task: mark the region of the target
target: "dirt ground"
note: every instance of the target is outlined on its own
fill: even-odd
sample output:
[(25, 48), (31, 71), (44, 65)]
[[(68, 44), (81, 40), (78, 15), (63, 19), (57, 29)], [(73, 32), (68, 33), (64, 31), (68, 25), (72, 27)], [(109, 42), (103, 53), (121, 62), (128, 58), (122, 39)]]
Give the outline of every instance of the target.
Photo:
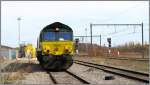
[(106, 65), (115, 67), (122, 68), (126, 69), (140, 72), (149, 73), (149, 61), (147, 60), (140, 60), (126, 59), (125, 60), (123, 59), (107, 58), (105, 57), (89, 57), (85, 56), (81, 57), (82, 56), (78, 57), (80, 56), (75, 56), (74, 59), (85, 61), (98, 64)]
[[(3, 84), (53, 84), (49, 76), (40, 65), (39, 65), (37, 60), (31, 61), (33, 62), (29, 64), (28, 60), (17, 60), (19, 61), (12, 60), (14, 61), (9, 61), (6, 67), (2, 68), (1, 67), (0, 79), (0, 83)], [(113, 84), (111, 83), (118, 84), (125, 84), (123, 83), (130, 84), (138, 84), (140, 83), (133, 81), (129, 81), (131, 80), (127, 79), (117, 76), (116, 75), (114, 80), (106, 81), (104, 80), (104, 76), (109, 75), (114, 75), (112, 74), (107, 74), (98, 70), (89, 68), (87, 67), (82, 66), (75, 64), (72, 65), (69, 70), (73, 71), (75, 73), (80, 75), (85, 78), (85, 79), (90, 80), (93, 82), (97, 82), (99, 84)], [(114, 66), (117, 67), (129, 69), (139, 71), (148, 72), (148, 61), (133, 61), (132, 59), (132, 62), (128, 60), (121, 60), (111, 59), (96, 57), (81, 57), (75, 56), (74, 59), (76, 59), (90, 62), (95, 63), (101, 64)], [(1, 65), (2, 67), (6, 62)], [(62, 77), (64, 77), (63, 74)]]
[(36, 60), (35, 60), (30, 63), (29, 64), (28, 60), (21, 60), (15, 61), (17, 60), (11, 60), (13, 61), (9, 62), (9, 64), (1, 69), (0, 76), (0, 84), (52, 84), (52, 82), (50, 80), (49, 76), (42, 68), (38, 63)]

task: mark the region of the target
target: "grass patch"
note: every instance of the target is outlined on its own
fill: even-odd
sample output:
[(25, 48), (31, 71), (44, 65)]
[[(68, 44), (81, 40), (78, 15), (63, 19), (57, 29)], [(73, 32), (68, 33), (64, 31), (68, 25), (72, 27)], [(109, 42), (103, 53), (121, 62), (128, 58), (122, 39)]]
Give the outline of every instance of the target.
[(7, 73), (9, 72), (5, 73), (6, 72), (2, 73), (1, 72), (0, 83), (6, 84), (10, 84), (14, 83), (18, 80), (24, 79), (23, 74), (21, 71), (16, 71), (18, 72)]

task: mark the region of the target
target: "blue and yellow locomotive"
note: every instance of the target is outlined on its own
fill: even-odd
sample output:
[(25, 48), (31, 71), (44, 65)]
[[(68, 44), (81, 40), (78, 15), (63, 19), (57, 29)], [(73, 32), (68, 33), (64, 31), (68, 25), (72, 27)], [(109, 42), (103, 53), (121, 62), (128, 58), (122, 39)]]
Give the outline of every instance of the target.
[(73, 33), (72, 29), (68, 26), (59, 22), (56, 22), (51, 24), (46, 26), (46, 27), (41, 30), (39, 38), (37, 42), (37, 58), (40, 63), (45, 69), (54, 70), (65, 70), (69, 68), (73, 63), (73, 58), (72, 58), (74, 50), (73, 43)]

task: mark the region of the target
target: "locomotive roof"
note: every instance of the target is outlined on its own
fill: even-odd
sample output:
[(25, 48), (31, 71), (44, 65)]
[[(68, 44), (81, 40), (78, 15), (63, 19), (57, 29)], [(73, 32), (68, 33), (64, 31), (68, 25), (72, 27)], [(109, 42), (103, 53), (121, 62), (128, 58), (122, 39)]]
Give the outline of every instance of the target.
[(45, 28), (44, 26), (44, 30), (43, 28), (42, 32), (53, 31), (51, 32), (56, 31), (56, 28), (59, 28), (59, 31), (64, 32), (72, 32), (72, 29), (68, 26), (62, 23), (58, 22), (55, 22), (51, 24), (46, 26)]

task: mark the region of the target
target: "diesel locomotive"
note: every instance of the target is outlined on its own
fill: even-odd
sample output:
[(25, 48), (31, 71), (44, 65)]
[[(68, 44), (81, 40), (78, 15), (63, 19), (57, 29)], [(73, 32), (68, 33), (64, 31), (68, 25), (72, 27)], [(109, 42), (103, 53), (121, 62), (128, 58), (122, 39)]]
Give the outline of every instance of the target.
[(74, 52), (73, 41), (73, 30), (68, 26), (64, 24), (59, 22), (54, 22), (56, 23), (53, 23), (49, 25), (48, 25), (41, 30), (39, 37), (37, 41), (37, 58), (40, 63), (41, 66), (42, 64), (42, 67), (46, 69), (51, 70), (59, 71), (68, 69), (73, 63), (73, 59), (72, 57)]

